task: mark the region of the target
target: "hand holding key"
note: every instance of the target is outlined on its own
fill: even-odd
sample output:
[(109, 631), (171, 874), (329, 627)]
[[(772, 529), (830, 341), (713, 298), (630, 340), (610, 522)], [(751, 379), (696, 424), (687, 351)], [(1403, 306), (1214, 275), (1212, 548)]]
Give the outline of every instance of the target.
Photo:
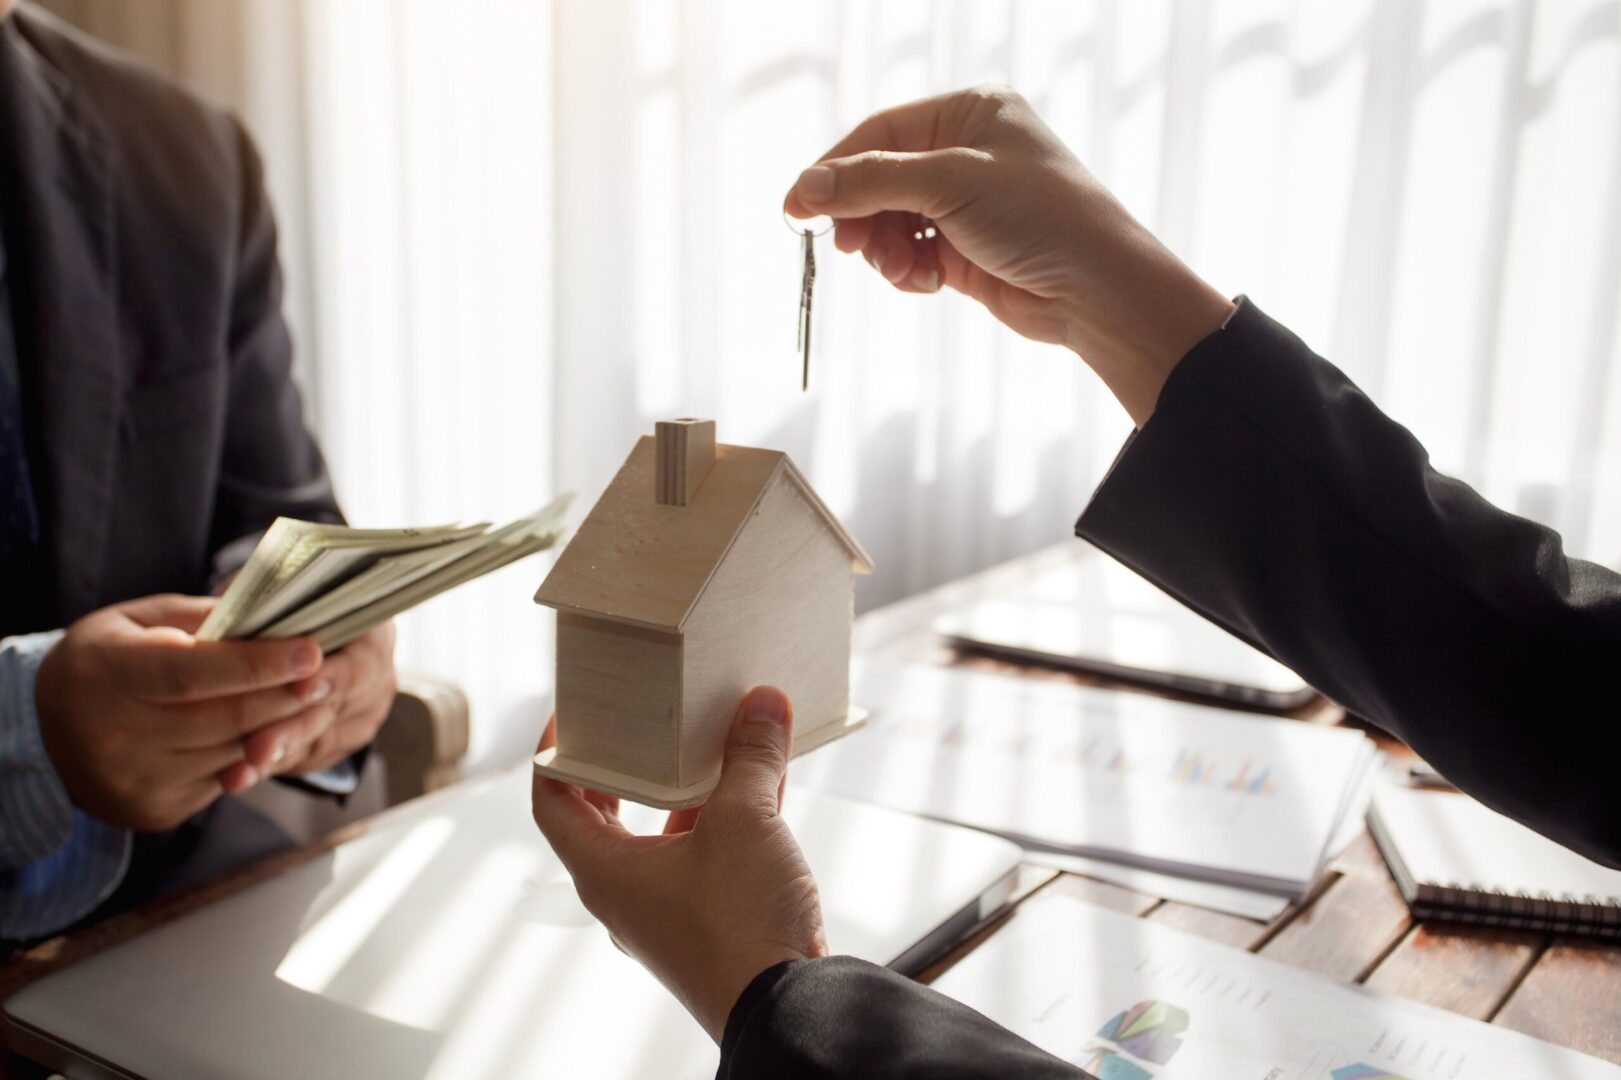
[(1180, 262), (1099, 183), (1018, 95), (1003, 88), (980, 88), (936, 97), (880, 112), (862, 123), (801, 175), (783, 204), (793, 218), (826, 214), (836, 219), (835, 246), (846, 252), (861, 251), (886, 280), (903, 291), (931, 294), (944, 284), (977, 300), (1008, 326), (1026, 337), (1068, 346), (1095, 368), (1139, 425), (1147, 420), (1168, 372), (1191, 347), (1223, 322), (1233, 305)]

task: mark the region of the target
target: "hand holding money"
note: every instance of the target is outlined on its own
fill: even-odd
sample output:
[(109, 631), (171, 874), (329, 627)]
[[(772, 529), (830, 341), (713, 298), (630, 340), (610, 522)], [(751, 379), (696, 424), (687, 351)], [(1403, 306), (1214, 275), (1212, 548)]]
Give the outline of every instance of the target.
[[(279, 748), (281, 759), (272, 758), (270, 772), (275, 775), (297, 775), (322, 771), (340, 763), (371, 742), (390, 711), (396, 691), (396, 674), (393, 659), (395, 632), (392, 620), (372, 629), (338, 651), (325, 657), (320, 671), (304, 681), (313, 685), (312, 692), (329, 706), (329, 723), (308, 733), (310, 737), (301, 741), (289, 739)], [(269, 741), (277, 738), (275, 731), (248, 739), (249, 760), (258, 758)], [(247, 761), (235, 768), (249, 768)]]
[(393, 616), (439, 593), (554, 544), (561, 534), (565, 496), (535, 514), (494, 530), (485, 525), (369, 531), (279, 518), (221, 598), (158, 595), (105, 608), (72, 625), (42, 663), (35, 694), (44, 744), (76, 807), (109, 824), (141, 831), (175, 827), (223, 794), (236, 794), (272, 775), (310, 773), (331, 767), (371, 741), (387, 714), (395, 692)]
[(289, 762), (335, 724), (337, 700), (323, 676), (323, 655), (311, 638), (258, 642), (201, 642), (193, 635), (217, 603), (211, 598), (160, 595), (123, 603), (92, 613), (71, 626), (40, 667), (35, 693), (43, 743), (75, 806), (106, 823), (138, 830), (172, 829), (222, 794), (242, 791), (276, 768), (275, 755)]

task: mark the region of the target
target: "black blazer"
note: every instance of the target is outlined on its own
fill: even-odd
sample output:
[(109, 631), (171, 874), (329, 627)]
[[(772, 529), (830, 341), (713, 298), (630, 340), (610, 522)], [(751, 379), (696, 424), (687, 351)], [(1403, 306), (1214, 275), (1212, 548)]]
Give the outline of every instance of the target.
[(264, 529), (278, 515), (339, 520), (322, 457), (304, 425), (299, 395), (290, 377), (291, 346), (282, 317), (275, 231), (258, 157), (238, 123), (174, 85), (28, 6), (0, 23), (0, 202), (31, 466), (43, 524), (42, 568), (0, 601), (0, 635), (56, 627), (111, 602), (164, 591), (207, 593), (213, 556), (228, 542)]
[[(1077, 524), (1077, 532), (1206, 616), (1278, 658), (1335, 700), (1408, 742), (1460, 789), (1593, 859), (1621, 868), (1621, 803), (1611, 757), (1595, 751), (1614, 727), (1615, 673), (1621, 670), (1621, 575), (1566, 555), (1552, 530), (1500, 511), (1464, 484), (1435, 473), (1416, 438), (1381, 413), (1345, 376), (1246, 300), (1226, 326), (1196, 347), (1170, 375), (1151, 420), (1129, 441)], [(950, 1077), (1075, 1076), (1080, 1072), (934, 992), (859, 960), (831, 958), (782, 964), (757, 977), (734, 1008), (724, 1037), (721, 1077)]]

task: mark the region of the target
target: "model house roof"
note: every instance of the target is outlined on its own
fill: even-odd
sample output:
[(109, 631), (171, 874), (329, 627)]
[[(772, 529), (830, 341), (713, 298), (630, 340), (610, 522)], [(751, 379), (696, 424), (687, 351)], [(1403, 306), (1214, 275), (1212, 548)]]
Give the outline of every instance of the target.
[(714, 447), (714, 464), (685, 505), (667, 505), (654, 498), (658, 466), (654, 437), (643, 437), (560, 556), (536, 595), (536, 602), (562, 611), (590, 615), (655, 630), (679, 632), (765, 492), (780, 478), (793, 485), (834, 539), (848, 551), (856, 573), (871, 573), (873, 563), (825, 505), (783, 452), (721, 444)]

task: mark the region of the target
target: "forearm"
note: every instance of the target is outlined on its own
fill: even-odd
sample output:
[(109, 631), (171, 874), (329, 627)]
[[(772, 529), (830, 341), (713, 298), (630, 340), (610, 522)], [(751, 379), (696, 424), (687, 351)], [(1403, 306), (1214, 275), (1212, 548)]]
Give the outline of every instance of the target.
[(1409, 742), (1455, 783), (1484, 801), (1598, 860), (1621, 863), (1621, 813), (1602, 762), (1582, 749), (1602, 736), (1596, 714), (1578, 705), (1606, 694), (1606, 671), (1621, 652), (1621, 577), (1565, 555), (1554, 532), (1496, 509), (1465, 485), (1435, 473), (1414, 436), (1380, 412), (1347, 378), (1248, 303), (1229, 324), (1190, 352), (1166, 382), (1152, 419), (1133, 437), (1077, 524), (1077, 533), (1104, 548), (1203, 614), (1279, 658), (1332, 698)]
[(797, 1080), (828, 1080), (856, 1075), (904, 1078), (985, 1077), (1077, 1078), (1088, 1075), (1043, 1051), (968, 1007), (888, 970), (847, 956), (781, 963), (756, 977), (733, 1008), (724, 1036), (719, 1078), (769, 1076)]

